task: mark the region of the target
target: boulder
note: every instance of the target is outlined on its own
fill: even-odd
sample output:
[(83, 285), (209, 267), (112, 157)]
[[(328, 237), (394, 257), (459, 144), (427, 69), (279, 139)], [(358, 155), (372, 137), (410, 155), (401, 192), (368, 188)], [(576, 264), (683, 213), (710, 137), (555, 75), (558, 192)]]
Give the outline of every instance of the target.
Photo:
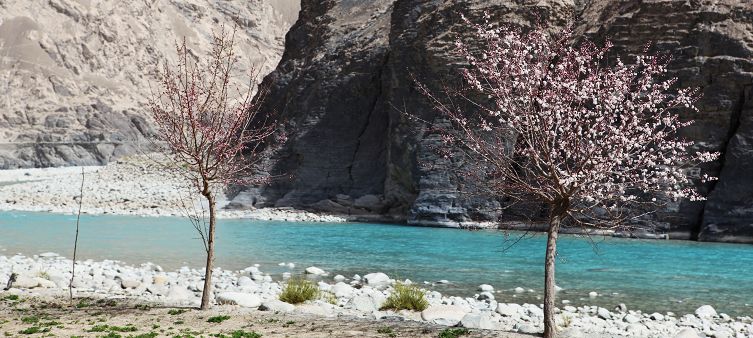
[(313, 266), (305, 268), (305, 272), (306, 274), (310, 274), (320, 276), (324, 276), (328, 274), (324, 271), (324, 270), (314, 266)]
[(348, 298), (352, 297), (352, 296), (355, 291), (355, 289), (349, 285), (343, 282), (338, 282), (331, 288), (331, 292), (335, 294), (336, 297), (341, 298)]
[(632, 314), (628, 314), (624, 316), (623, 321), (630, 324), (639, 323), (641, 319), (639, 317)]
[(485, 292), (493, 292), (494, 290), (493, 286), (486, 284), (482, 284), (478, 286), (478, 291)]
[(496, 312), (501, 315), (507, 317), (518, 317), (525, 312), (524, 308), (518, 304), (511, 303), (509, 304), (503, 303), (499, 303), (496, 309)]
[(222, 292), (217, 295), (216, 299), (218, 304), (223, 304), (238, 305), (244, 307), (252, 308), (256, 308), (261, 305), (261, 301), (260, 297), (254, 294), (245, 293), (237, 292)]
[(701, 337), (694, 329), (690, 328), (684, 328), (678, 332), (672, 337), (675, 338), (699, 338)]
[(158, 286), (162, 286), (166, 285), (168, 280), (167, 276), (163, 275), (155, 275), (153, 278), (152, 282), (153, 284)]
[(612, 315), (611, 314), (607, 309), (600, 307), (597, 310), (597, 315), (598, 317), (606, 320), (611, 319)]
[(133, 289), (137, 288), (143, 284), (139, 280), (132, 278), (122, 278), (121, 281), (121, 287), (124, 289)]
[(425, 321), (440, 325), (453, 326), (457, 325), (465, 316), (468, 312), (464, 307), (452, 305), (433, 305), (421, 312), (421, 318)]
[(266, 300), (262, 302), (258, 309), (262, 311), (267, 311), (285, 313), (294, 311), (296, 309), (295, 305), (290, 304), (276, 299), (272, 299), (270, 300)]
[(379, 272), (375, 273), (371, 273), (364, 276), (363, 277), (364, 282), (368, 285), (374, 287), (379, 287), (388, 285), (390, 281), (389, 277), (386, 274)]
[(462, 318), (460, 322), (461, 326), (472, 329), (482, 329), (493, 330), (497, 328), (490, 313), (486, 312), (481, 312), (479, 313), (468, 313)]
[(25, 289), (30, 289), (35, 288), (39, 286), (39, 282), (37, 278), (28, 276), (21, 275), (17, 277), (15, 282), (13, 282), (12, 286), (16, 288)]
[(659, 313), (655, 312), (649, 315), (649, 317), (650, 319), (658, 321), (663, 321), (665, 316)]
[(365, 295), (357, 295), (348, 301), (346, 305), (347, 307), (355, 309), (361, 312), (370, 313), (374, 311), (379, 310), (373, 298), (369, 296)]
[(716, 311), (712, 306), (708, 305), (704, 305), (696, 309), (694, 313), (697, 317), (702, 319), (707, 318), (712, 318), (718, 315)]
[(336, 282), (342, 282), (346, 280), (347, 279), (343, 276), (338, 274), (339, 275), (337, 275), (332, 279)]

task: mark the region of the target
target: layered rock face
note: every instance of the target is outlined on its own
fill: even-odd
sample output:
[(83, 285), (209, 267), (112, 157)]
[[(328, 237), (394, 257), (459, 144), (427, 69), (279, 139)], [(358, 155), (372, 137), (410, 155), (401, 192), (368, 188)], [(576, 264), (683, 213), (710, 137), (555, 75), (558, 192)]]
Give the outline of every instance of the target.
[[(288, 34), (285, 53), (279, 67), (264, 81), (272, 90), (264, 108), (279, 111), (288, 122), (291, 140), (269, 163), (269, 171), (293, 178), (239, 194), (238, 203), (304, 207), (352, 214), (389, 216), (413, 223), (454, 226), (469, 220), (499, 220), (499, 201), (480, 198), (472, 199), (463, 194), (464, 181), (449, 169), (462, 164), (459, 158), (440, 158), (432, 149), (438, 138), (405, 113), (436, 123), (442, 122), (414, 87), (413, 76), (434, 89), (458, 80), (455, 69), (460, 61), (453, 52), (453, 40), (468, 33), (459, 15), (477, 18), (486, 10), (497, 20), (525, 25), (540, 18), (556, 29), (575, 16), (576, 30), (599, 42), (609, 37), (616, 45), (615, 52), (624, 57), (642, 51), (644, 44), (654, 42), (653, 50), (671, 53), (674, 58), (671, 68), (680, 85), (701, 87), (703, 93), (695, 123), (683, 135), (697, 141), (700, 149), (722, 151), (723, 158), (702, 170), (721, 176), (716, 184), (700, 187), (710, 198), (705, 202), (683, 202), (659, 213), (656, 219), (673, 238), (753, 242), (753, 234), (753, 56), (753, 4), (743, 0), (707, 1), (613, 1), (599, 0), (565, 1), (428, 1), (411, 0), (381, 1), (302, 1), (302, 15)], [(531, 215), (538, 211), (522, 210)]]
[(237, 43), (241, 70), (255, 66), (265, 75), (275, 67), (282, 53), (284, 35), (297, 18), (299, 3), (294, 0), (252, 0), (124, 1), (56, 0), (44, 1), (0, 0), (0, 86), (4, 95), (0, 100), (0, 168), (103, 164), (114, 157), (136, 151), (148, 144), (143, 138), (151, 132), (145, 104), (155, 83), (152, 75), (161, 61), (175, 58), (175, 43), (185, 37), (197, 55), (203, 55), (209, 48), (213, 30), (225, 24), (229, 30), (236, 23), (238, 27)]

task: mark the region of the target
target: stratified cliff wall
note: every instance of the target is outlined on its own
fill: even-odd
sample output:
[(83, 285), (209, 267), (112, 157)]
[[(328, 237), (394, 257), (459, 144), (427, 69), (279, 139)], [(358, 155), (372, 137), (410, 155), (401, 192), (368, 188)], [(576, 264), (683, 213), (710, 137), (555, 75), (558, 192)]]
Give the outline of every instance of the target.
[[(671, 70), (681, 86), (699, 86), (703, 91), (699, 114), (690, 117), (698, 122), (684, 131), (684, 136), (697, 141), (700, 149), (722, 151), (722, 159), (700, 170), (720, 175), (719, 182), (699, 187), (709, 197), (707, 202), (682, 202), (658, 213), (654, 221), (674, 238), (697, 238), (701, 240), (753, 242), (753, 3), (744, 0), (704, 1), (617, 1), (595, 0), (508, 1), (334, 0), (325, 1), (303, 0), (300, 18), (288, 34), (285, 51), (279, 67), (264, 82), (272, 88), (264, 109), (279, 111), (286, 120), (291, 139), (268, 164), (271, 172), (293, 176), (260, 189), (249, 189), (239, 195), (238, 204), (293, 206), (368, 217), (400, 219), (417, 224), (456, 226), (463, 221), (500, 219), (499, 201), (463, 195), (463, 180), (448, 169), (461, 164), (458, 158), (439, 158), (431, 149), (438, 137), (408, 118), (405, 112), (437, 124), (443, 122), (414, 88), (413, 76), (434, 89), (458, 80), (454, 67), (460, 62), (453, 52), (453, 40), (469, 33), (459, 16), (478, 18), (485, 10), (497, 20), (526, 26), (540, 18), (555, 30), (572, 17), (576, 18), (576, 30), (599, 42), (609, 39), (615, 43), (615, 53), (625, 58), (653, 42), (653, 51), (673, 54)], [(535, 214), (537, 210), (522, 211)]]
[(3, 0), (0, 4), (0, 99), (0, 168), (36, 167), (103, 164), (115, 157), (137, 151), (151, 129), (145, 103), (150, 94), (150, 86), (155, 84), (153, 75), (159, 63), (175, 56), (175, 43), (185, 38), (194, 52), (201, 55), (208, 50), (213, 30), (224, 24), (230, 29), (236, 23), (238, 27), (237, 50), (240, 57), (239, 66), (248, 69), (253, 65), (266, 75), (276, 66), (282, 54), (284, 35), (297, 18), (299, 3), (295, 0), (161, 0), (129, 1), (51, 0), (47, 1)]

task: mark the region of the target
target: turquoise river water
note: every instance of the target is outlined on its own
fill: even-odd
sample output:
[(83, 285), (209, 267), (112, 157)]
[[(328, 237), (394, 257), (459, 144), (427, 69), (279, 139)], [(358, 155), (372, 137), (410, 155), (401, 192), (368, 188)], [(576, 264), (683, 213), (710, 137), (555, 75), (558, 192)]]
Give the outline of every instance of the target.
[[(451, 284), (428, 286), (447, 295), (472, 296), (478, 284), (487, 283), (504, 292), (496, 297), (503, 302), (541, 302), (545, 238), (541, 235), (520, 239), (520, 234), (491, 231), (473, 231), (380, 224), (339, 223), (291, 223), (239, 219), (219, 221), (217, 241), (217, 265), (226, 269), (241, 269), (256, 263), (276, 278), (287, 269), (278, 266), (278, 262), (295, 262), (295, 274), (312, 265), (347, 276), (382, 271), (394, 278), (408, 278), (415, 282), (448, 280)], [(630, 308), (651, 311), (689, 313), (702, 304), (711, 304), (719, 311), (734, 315), (753, 315), (753, 245), (605, 238), (594, 238), (595, 246), (586, 238), (567, 235), (560, 238), (556, 283), (565, 289), (558, 294), (558, 300), (570, 300), (572, 305), (591, 304), (611, 308), (623, 302)], [(163, 217), (106, 216), (82, 216), (79, 255), (84, 259), (113, 259), (135, 264), (151, 261), (169, 270), (184, 266), (203, 267), (203, 248), (193, 227), (186, 219)], [(0, 255), (26, 254), (30, 255), (51, 251), (71, 257), (76, 216), (46, 213), (0, 212)], [(516, 286), (534, 291), (517, 294), (512, 291)], [(601, 295), (594, 299), (587, 298), (591, 290)]]

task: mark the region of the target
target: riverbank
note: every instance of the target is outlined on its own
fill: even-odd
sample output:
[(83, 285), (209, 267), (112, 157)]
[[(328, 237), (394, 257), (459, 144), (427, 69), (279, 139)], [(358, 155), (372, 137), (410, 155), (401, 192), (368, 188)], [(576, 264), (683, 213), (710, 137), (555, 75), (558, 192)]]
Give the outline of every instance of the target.
[[(4, 170), (0, 171), (0, 210), (7, 211), (11, 210), (73, 214), (78, 212), (78, 199), (81, 194), (82, 170), (84, 175), (82, 214), (105, 214), (151, 216), (184, 216), (190, 213), (200, 212), (202, 200), (191, 194), (192, 190), (188, 181), (177, 173), (165, 170), (163, 166), (146, 156), (130, 156), (103, 166), (40, 168)], [(249, 210), (233, 210), (219, 209), (218, 218), (248, 218), (266, 220), (317, 222), (344, 222), (345, 218), (328, 215), (319, 215), (304, 211), (287, 208), (265, 208)], [(218, 196), (218, 204), (221, 208), (229, 202), (221, 192)]]
[[(368, 321), (371, 327), (389, 325), (395, 321), (428, 325), (460, 326), (475, 330), (537, 334), (541, 332), (543, 311), (539, 305), (502, 302), (510, 296), (490, 285), (480, 285), (478, 293), (464, 297), (448, 297), (430, 289), (425, 290), (429, 307), (421, 312), (380, 310), (381, 306), (391, 293), (396, 280), (382, 273), (372, 273), (362, 276), (334, 276), (318, 269), (308, 268), (306, 277), (316, 282), (320, 290), (330, 296), (298, 305), (283, 303), (278, 298), (289, 272), (276, 276), (264, 273), (257, 265), (235, 271), (216, 269), (215, 274), (214, 300), (227, 305), (212, 311), (248, 313), (252, 316), (265, 310), (271, 313), (310, 316), (334, 319), (349, 323), (351, 318)], [(722, 313), (718, 313), (710, 306), (702, 306), (692, 314), (660, 313), (646, 313), (620, 306), (613, 310), (592, 306), (575, 307), (562, 304), (556, 320), (567, 337), (607, 337), (611, 336), (644, 337), (695, 337), (745, 337), (753, 337), (753, 319), (749, 316), (733, 318)], [(112, 299), (145, 303), (154, 306), (173, 306), (190, 307), (198, 305), (202, 282), (202, 271), (185, 267), (175, 271), (165, 271), (157, 265), (146, 263), (137, 267), (107, 260), (99, 262), (89, 260), (77, 263), (77, 275), (73, 282), (75, 297), (106, 301)], [(6, 281), (12, 272), (19, 275), (13, 288), (0, 294), (1, 299), (14, 294), (24, 298), (32, 297), (41, 301), (54, 301), (66, 296), (72, 262), (51, 252), (34, 257), (14, 256), (0, 256), (0, 282)]]

